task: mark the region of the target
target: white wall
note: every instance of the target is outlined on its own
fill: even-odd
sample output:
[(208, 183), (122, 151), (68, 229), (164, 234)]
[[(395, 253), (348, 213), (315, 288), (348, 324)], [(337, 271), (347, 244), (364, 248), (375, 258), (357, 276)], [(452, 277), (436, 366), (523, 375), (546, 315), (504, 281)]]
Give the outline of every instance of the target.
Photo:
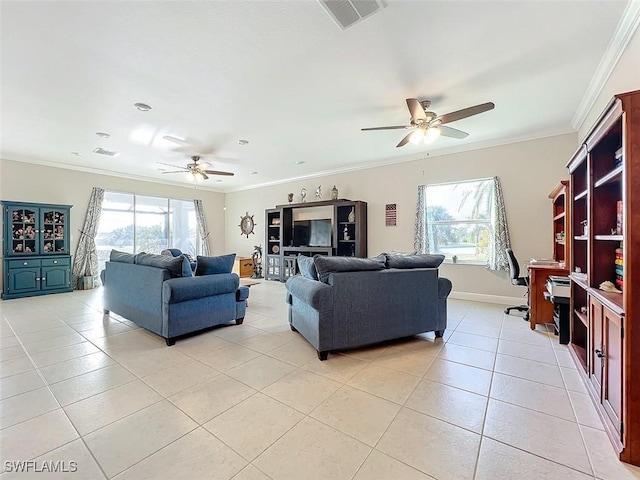
[[(121, 178), (113, 176), (95, 174), (0, 159), (0, 199), (9, 200), (73, 205), (71, 212), (71, 254), (75, 253), (79, 236), (78, 231), (83, 225), (92, 188), (96, 186), (108, 190), (179, 199), (201, 199), (210, 233), (210, 245), (214, 254), (226, 253), (225, 242), (224, 194), (214, 192)], [(0, 289), (2, 284), (0, 279)]]
[[(287, 202), (287, 194), (293, 192), (297, 203), (302, 186), (308, 190), (307, 202), (313, 201), (313, 193), (318, 185), (322, 185), (324, 200), (330, 197), (329, 189), (335, 184), (340, 192), (338, 197), (366, 201), (368, 205), (368, 252), (371, 257), (383, 251), (412, 251), (417, 189), (418, 185), (499, 176), (504, 194), (512, 245), (521, 262), (533, 257), (548, 257), (552, 256), (551, 203), (547, 196), (559, 180), (569, 178), (564, 167), (577, 146), (577, 134), (564, 135), (414, 161), (267, 187), (226, 194), (226, 248), (240, 255), (250, 255), (254, 245), (264, 244), (264, 210)], [(513, 297), (520, 295), (522, 291), (510, 285), (507, 274), (492, 272), (480, 266), (458, 265), (442, 265), (441, 273), (453, 281), (455, 291), (481, 294)], [(254, 216), (257, 223), (255, 234), (248, 238), (240, 235), (239, 220), (247, 211)], [(396, 227), (385, 227), (384, 213), (386, 203), (397, 203), (398, 218)]]

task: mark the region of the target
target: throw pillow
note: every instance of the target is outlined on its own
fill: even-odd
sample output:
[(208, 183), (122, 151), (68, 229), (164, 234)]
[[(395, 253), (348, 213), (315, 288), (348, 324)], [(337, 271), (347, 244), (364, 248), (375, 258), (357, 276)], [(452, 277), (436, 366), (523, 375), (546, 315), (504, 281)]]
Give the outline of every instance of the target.
[(197, 256), (195, 275), (197, 276), (226, 273), (231, 273), (236, 255), (236, 253), (218, 256)]
[(135, 263), (135, 255), (128, 253), (115, 250), (110, 251), (110, 257), (109, 259), (111, 262), (130, 263), (132, 264)]
[(397, 254), (383, 254), (386, 258), (386, 264), (387, 268), (407, 269), (418, 268), (438, 268), (446, 256), (438, 254), (419, 254), (415, 255)]
[[(189, 263), (185, 256), (171, 257), (165, 255), (161, 255), (142, 253), (140, 253), (135, 256), (135, 264), (142, 265), (165, 269), (169, 271), (171, 276), (175, 278), (186, 276), (191, 276)], [(189, 270), (188, 275), (187, 270)]]
[(328, 283), (329, 274), (337, 272), (347, 272), (366, 271), (381, 270), (385, 268), (384, 259), (380, 256), (373, 258), (343, 257), (331, 257), (318, 255), (314, 258), (314, 262), (317, 272), (319, 280), (325, 283)]
[(301, 275), (306, 278), (313, 280), (318, 280), (318, 276), (314, 262), (314, 258), (299, 254), (297, 258), (298, 265), (298, 269)]

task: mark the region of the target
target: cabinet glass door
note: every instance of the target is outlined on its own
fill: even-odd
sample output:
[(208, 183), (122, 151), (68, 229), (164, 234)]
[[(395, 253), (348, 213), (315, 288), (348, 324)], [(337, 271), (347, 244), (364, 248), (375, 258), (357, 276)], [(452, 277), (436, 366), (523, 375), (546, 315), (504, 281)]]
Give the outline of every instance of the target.
[(37, 218), (37, 209), (21, 208), (13, 208), (11, 211), (11, 239), (12, 243), (11, 248), (13, 254), (31, 254), (38, 253), (37, 234), (36, 220)]
[(41, 254), (55, 254), (68, 253), (68, 240), (66, 236), (65, 224), (68, 220), (66, 211), (52, 208), (41, 208), (41, 222), (40, 226), (41, 232), (41, 241), (40, 250)]

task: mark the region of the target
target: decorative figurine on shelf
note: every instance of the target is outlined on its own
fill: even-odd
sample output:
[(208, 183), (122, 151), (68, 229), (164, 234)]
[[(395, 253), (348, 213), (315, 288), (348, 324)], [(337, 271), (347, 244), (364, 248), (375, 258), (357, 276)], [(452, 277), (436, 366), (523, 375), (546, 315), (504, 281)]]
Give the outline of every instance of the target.
[(22, 239), (24, 238), (23, 233), (23, 229), (21, 228), (17, 228), (19, 229), (14, 230), (13, 234), (13, 238), (18, 239)]
[(33, 213), (29, 213), (27, 218), (27, 222), (30, 223), (35, 223), (35, 214)]
[(26, 254), (27, 253), (32, 253), (32, 249), (29, 246), (25, 246), (24, 250)]
[(294, 194), (293, 193), (289, 193), (288, 196), (288, 202), (290, 203), (294, 202), (293, 201)]
[(355, 212), (355, 208), (352, 208), (352, 209), (348, 215), (348, 221), (352, 223), (354, 223), (356, 218)]
[(59, 212), (54, 212), (54, 223), (59, 223), (60, 219), (60, 215)]
[(47, 252), (52, 252), (53, 250), (53, 243), (49, 242), (46, 242), (44, 245), (44, 251)]
[(64, 237), (64, 227), (62, 226), (57, 226), (56, 229), (55, 234), (55, 238), (59, 238), (60, 239)]
[(315, 197), (317, 201), (320, 201), (322, 198), (322, 194), (321, 185), (319, 185), (316, 190), (315, 193)]
[(44, 219), (44, 223), (53, 223), (53, 217), (51, 213), (45, 213)]
[(23, 252), (23, 245), (20, 243), (15, 246), (14, 251), (15, 253), (19, 253)]
[(25, 229), (24, 234), (25, 238), (30, 239), (34, 239), (35, 237), (35, 230), (32, 225), (27, 225)]
[(338, 198), (338, 190), (335, 185), (334, 185), (332, 189), (331, 190), (331, 199), (333, 200), (337, 200)]
[(343, 239), (345, 240), (349, 240), (350, 238), (348, 231), (348, 229), (346, 225), (345, 226), (343, 232)]
[(301, 203), (305, 203), (306, 201), (306, 197), (307, 193), (306, 188), (303, 187), (300, 192), (301, 202)]
[(251, 278), (258, 279), (263, 278), (262, 273), (262, 247), (263, 246), (259, 245), (254, 247), (254, 251), (252, 257), (254, 268), (254, 272)]
[(12, 221), (15, 222), (19, 222), (20, 220), (20, 216), (18, 211), (13, 211), (12, 216)]
[(58, 223), (59, 223), (63, 224), (64, 222), (64, 214), (59, 214)]

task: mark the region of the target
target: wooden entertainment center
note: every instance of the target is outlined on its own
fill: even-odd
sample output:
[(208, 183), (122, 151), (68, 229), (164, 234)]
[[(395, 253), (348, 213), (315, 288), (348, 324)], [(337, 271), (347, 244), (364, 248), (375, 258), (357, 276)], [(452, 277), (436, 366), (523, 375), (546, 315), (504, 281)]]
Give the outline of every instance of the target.
[[(296, 256), (300, 254), (311, 256), (316, 254), (363, 257), (367, 257), (367, 203), (362, 201), (353, 201), (345, 199), (279, 205), (265, 211), (265, 254), (264, 273), (265, 279), (284, 281), (297, 273)], [(295, 245), (294, 232), (294, 223), (298, 215), (302, 216), (313, 207), (325, 207), (325, 211), (330, 212), (331, 222), (331, 234), (330, 245), (322, 246)]]

